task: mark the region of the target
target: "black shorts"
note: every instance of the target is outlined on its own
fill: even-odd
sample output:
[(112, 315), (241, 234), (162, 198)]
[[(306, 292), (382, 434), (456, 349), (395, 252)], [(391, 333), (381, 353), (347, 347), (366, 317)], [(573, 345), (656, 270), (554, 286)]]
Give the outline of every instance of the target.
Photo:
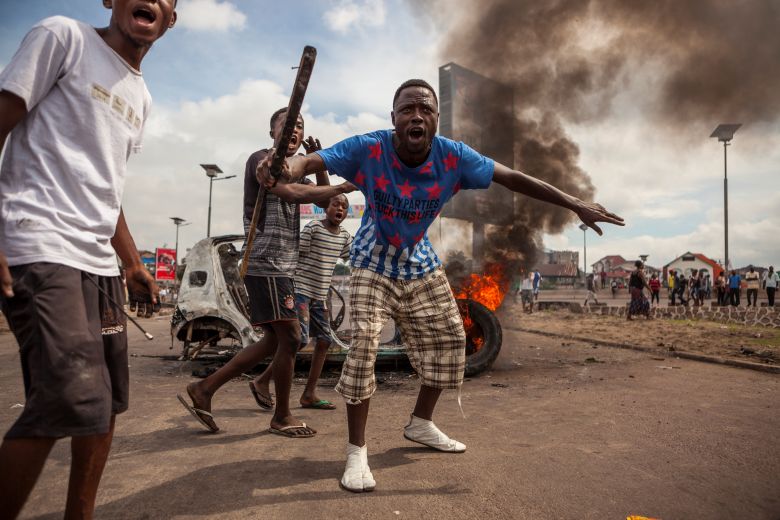
[(124, 285), (119, 277), (102, 277), (59, 264), (33, 263), (10, 268), (13, 279), (14, 298), (2, 298), (2, 308), (19, 345), (26, 399), (22, 413), (6, 434), (6, 438), (63, 437), (105, 434), (109, 431), (111, 416), (127, 410), (129, 401), (129, 378), (127, 348), (126, 317), (98, 291), (97, 283), (119, 306), (124, 304)]
[(281, 321), (298, 320), (295, 304), (295, 288), (293, 279), (288, 277), (271, 277), (247, 275), (244, 280), (245, 285), (249, 299), (250, 317), (253, 325), (257, 325)]

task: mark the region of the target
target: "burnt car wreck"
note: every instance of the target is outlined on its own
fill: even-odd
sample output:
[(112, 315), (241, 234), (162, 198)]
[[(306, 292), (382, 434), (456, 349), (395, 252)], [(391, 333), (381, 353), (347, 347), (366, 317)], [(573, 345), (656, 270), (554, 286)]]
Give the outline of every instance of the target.
[[(200, 240), (186, 255), (186, 266), (179, 290), (178, 301), (171, 319), (171, 342), (179, 341), (182, 345), (181, 359), (194, 359), (199, 356), (232, 356), (241, 349), (259, 340), (263, 332), (254, 328), (249, 319), (248, 297), (240, 275), (239, 264), (241, 257), (240, 248), (244, 240), (244, 235), (227, 235)], [(457, 301), (467, 335), (465, 375), (473, 376), (489, 368), (499, 354), (502, 341), (502, 328), (494, 313), (479, 302), (459, 297)], [(327, 357), (327, 362), (342, 362), (348, 352), (351, 335), (348, 318), (347, 297), (334, 287), (330, 288), (328, 306), (333, 334), (333, 343)], [(400, 334), (391, 321), (383, 331), (377, 361), (406, 358)], [(311, 354), (305, 349), (299, 355), (305, 357)]]

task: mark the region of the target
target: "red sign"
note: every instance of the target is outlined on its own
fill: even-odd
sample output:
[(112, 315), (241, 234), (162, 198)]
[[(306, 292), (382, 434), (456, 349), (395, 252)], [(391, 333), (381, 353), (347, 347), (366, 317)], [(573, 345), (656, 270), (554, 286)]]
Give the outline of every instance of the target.
[(157, 248), (155, 253), (156, 265), (155, 280), (168, 280), (172, 281), (175, 280), (176, 258), (176, 251), (172, 249)]

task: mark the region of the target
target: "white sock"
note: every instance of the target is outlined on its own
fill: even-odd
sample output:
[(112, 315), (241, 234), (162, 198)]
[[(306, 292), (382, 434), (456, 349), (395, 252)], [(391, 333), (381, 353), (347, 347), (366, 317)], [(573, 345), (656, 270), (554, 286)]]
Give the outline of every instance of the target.
[(353, 491), (368, 491), (373, 490), (376, 484), (367, 462), (367, 445), (360, 447), (347, 443), (346, 450), (347, 459), (344, 473), (341, 480), (342, 485), (346, 488)]

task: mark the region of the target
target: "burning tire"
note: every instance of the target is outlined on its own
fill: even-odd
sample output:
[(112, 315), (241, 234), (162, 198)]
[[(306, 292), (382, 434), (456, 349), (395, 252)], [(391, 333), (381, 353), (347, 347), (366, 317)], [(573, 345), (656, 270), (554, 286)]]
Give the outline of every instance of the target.
[(466, 362), (465, 375), (470, 377), (479, 374), (492, 366), (500, 351), (502, 343), (502, 328), (494, 313), (482, 304), (470, 299), (458, 299), (458, 305), (463, 319), (467, 337), (466, 348)]

